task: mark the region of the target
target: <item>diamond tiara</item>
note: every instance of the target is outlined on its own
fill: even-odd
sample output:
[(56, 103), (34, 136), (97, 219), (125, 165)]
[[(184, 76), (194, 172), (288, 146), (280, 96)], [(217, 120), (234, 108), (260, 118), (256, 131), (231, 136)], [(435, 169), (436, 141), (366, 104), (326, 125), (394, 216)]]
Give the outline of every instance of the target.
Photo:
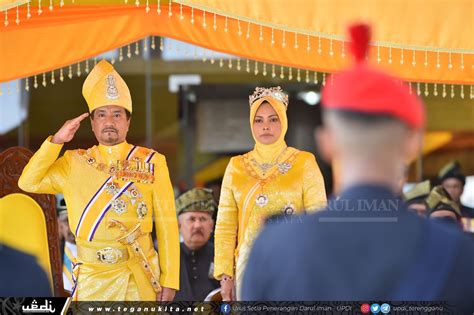
[(249, 104), (251, 107), (253, 103), (259, 99), (269, 96), (283, 103), (287, 109), (289, 100), (288, 95), (284, 92), (280, 86), (275, 87), (266, 88), (262, 87), (256, 87), (256, 88), (253, 94), (249, 96)]

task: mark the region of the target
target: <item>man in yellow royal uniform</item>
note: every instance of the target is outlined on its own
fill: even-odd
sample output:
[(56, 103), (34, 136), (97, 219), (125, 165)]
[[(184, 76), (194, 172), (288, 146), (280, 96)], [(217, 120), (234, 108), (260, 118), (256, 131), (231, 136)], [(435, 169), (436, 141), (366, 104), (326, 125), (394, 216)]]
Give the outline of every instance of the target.
[[(75, 300), (148, 300), (171, 301), (179, 287), (179, 235), (173, 193), (165, 157), (151, 149), (132, 145), (126, 142), (132, 109), (130, 92), (125, 82), (109, 63), (104, 60), (96, 65), (84, 82), (83, 95), (89, 107), (92, 129), (99, 144), (88, 149), (69, 150), (58, 159), (63, 144), (70, 141), (89, 113), (85, 113), (65, 123), (56, 134), (45, 141), (26, 166), (19, 180), (19, 187), (28, 192), (56, 194), (63, 193), (68, 206), (69, 224), (76, 238), (78, 256), (73, 269), (75, 284), (72, 295)], [(158, 242), (158, 254), (154, 249), (151, 236), (153, 220), (155, 224)]]

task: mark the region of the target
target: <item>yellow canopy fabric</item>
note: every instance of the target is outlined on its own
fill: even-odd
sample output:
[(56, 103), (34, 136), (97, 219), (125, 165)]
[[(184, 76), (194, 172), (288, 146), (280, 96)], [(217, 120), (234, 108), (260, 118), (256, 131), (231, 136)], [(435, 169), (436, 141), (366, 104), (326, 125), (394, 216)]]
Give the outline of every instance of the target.
[(240, 57), (288, 67), (321, 72), (336, 72), (350, 61), (347, 52), (347, 44), (344, 40), (346, 26), (351, 21), (361, 19), (372, 23), (374, 27), (371, 60), (407, 81), (459, 84), (473, 84), (474, 40), (472, 36), (473, 4), (470, 0), (445, 1), (435, 0), (428, 5), (422, 0), (404, 1), (400, 0), (378, 1), (362, 0), (355, 5), (352, 1), (344, 0), (299, 0), (290, 2), (281, 0), (258, 0), (228, 1), (206, 0), (180, 0), (170, 5), (162, 0), (160, 8), (150, 2), (148, 11), (143, 0), (139, 6), (130, 0), (128, 6), (121, 1), (99, 1), (85, 0), (72, 4), (68, 2), (62, 7), (50, 11), (43, 0), (43, 12), (38, 17), (36, 8), (31, 8), (32, 17), (27, 20), (27, 5), (18, 6), (19, 24), (15, 24), (16, 8), (6, 11), (11, 21), (8, 26), (0, 27), (0, 83), (51, 71), (91, 58), (103, 52), (129, 44), (148, 36), (162, 36), (169, 37)]

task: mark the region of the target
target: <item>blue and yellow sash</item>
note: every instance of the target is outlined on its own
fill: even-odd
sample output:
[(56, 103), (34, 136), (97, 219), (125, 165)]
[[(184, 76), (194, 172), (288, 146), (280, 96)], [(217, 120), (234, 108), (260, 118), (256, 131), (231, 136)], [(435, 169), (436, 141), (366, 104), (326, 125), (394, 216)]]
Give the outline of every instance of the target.
[[(75, 232), (76, 238), (85, 239), (91, 242), (97, 229), (106, 214), (110, 208), (113, 201), (119, 198), (134, 182), (129, 180), (111, 197), (109, 194), (105, 193), (106, 188), (109, 183), (113, 182), (115, 176), (109, 176), (88, 202), (81, 215)], [(134, 146), (127, 155), (127, 161), (129, 161), (133, 158), (143, 160), (148, 164), (156, 152), (150, 149)], [(154, 172), (154, 165), (152, 165), (153, 170)]]

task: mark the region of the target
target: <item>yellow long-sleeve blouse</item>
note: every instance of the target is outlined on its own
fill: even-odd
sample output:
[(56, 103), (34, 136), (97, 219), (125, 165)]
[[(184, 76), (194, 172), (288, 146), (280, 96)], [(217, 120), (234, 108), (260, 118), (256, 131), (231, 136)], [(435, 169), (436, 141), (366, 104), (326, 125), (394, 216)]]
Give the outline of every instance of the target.
[[(124, 248), (117, 240), (124, 233), (118, 228), (110, 228), (109, 223), (113, 220), (119, 221), (129, 229), (140, 223), (141, 231), (150, 235), (154, 218), (158, 244), (158, 256), (154, 250), (150, 237), (140, 240), (145, 254), (158, 275), (160, 286), (179, 289), (179, 235), (173, 193), (165, 157), (151, 149), (136, 147), (125, 142), (114, 146), (99, 145), (85, 150), (69, 150), (58, 159), (62, 146), (51, 142), (49, 137), (31, 159), (23, 171), (18, 183), (19, 187), (27, 192), (52, 194), (63, 193), (67, 204), (70, 229), (75, 234), (79, 254), (83, 250), (92, 248), (94, 254), (96, 249), (111, 247)], [(110, 264), (88, 263), (84, 262), (79, 273), (79, 299), (94, 300), (147, 300), (156, 298), (147, 277), (143, 275), (138, 264), (129, 262)], [(103, 165), (111, 165), (124, 160), (132, 154), (141, 149), (149, 158), (146, 162), (137, 158), (133, 161), (154, 166), (154, 183), (135, 180), (106, 213), (96, 229), (92, 240), (77, 234), (77, 229), (85, 208), (97, 192), (104, 186), (102, 194), (107, 199), (107, 193), (116, 194), (126, 186), (123, 178), (112, 178), (109, 184), (105, 185), (107, 178), (111, 176), (98, 166), (100, 161)], [(133, 277), (135, 281), (128, 281)]]
[[(266, 177), (259, 177), (259, 171), (250, 163), (251, 153), (234, 157), (230, 160), (224, 176), (219, 205), (215, 235), (215, 257), (214, 276), (219, 280), (223, 274), (236, 277), (238, 286), (242, 275), (252, 243), (258, 234), (265, 219), (274, 214), (284, 214), (288, 215), (317, 210), (326, 204), (326, 196), (323, 178), (313, 154), (288, 147), (284, 161), (289, 164), (281, 171), (276, 168), (273, 175), (270, 171)], [(261, 199), (260, 204), (255, 200), (263, 195), (267, 198), (268, 203), (262, 206), (265, 198)]]

